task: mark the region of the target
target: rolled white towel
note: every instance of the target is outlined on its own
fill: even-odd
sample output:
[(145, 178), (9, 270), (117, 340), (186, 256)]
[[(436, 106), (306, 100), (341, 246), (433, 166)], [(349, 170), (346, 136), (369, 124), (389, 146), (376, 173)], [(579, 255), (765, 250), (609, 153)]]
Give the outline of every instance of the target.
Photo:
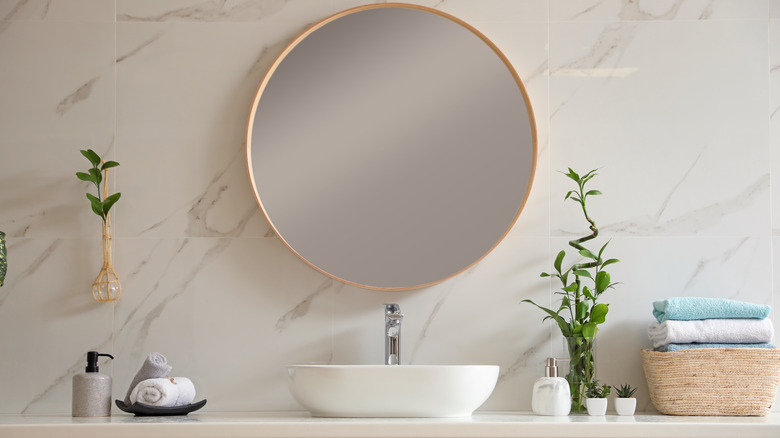
[(648, 328), (648, 334), (655, 348), (670, 344), (701, 343), (767, 343), (772, 341), (774, 331), (771, 321), (767, 319), (705, 319), (688, 321), (672, 320), (667, 320), (661, 323), (653, 321)]
[(193, 384), (190, 379), (183, 377), (176, 377), (172, 378), (160, 378), (148, 379), (141, 382), (132, 390), (130, 397), (130, 404), (138, 402), (148, 405), (160, 407), (171, 407), (187, 405), (193, 402), (195, 395), (195, 389)]
[(136, 374), (128, 388), (124, 401), (126, 405), (132, 404), (130, 397), (132, 391), (140, 382), (149, 379), (166, 377), (173, 368), (167, 363), (167, 359), (161, 353), (153, 352), (147, 357), (141, 367)]

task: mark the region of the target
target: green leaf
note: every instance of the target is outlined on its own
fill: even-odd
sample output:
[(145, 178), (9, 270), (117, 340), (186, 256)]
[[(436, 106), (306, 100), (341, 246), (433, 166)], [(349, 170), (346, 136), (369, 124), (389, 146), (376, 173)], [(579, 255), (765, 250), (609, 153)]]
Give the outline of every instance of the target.
[(576, 270), (572, 273), (576, 276), (591, 278), (592, 280), (592, 277), (589, 271), (585, 270)]
[(95, 196), (89, 193), (85, 194), (90, 201), (92, 210), (92, 211), (99, 216), (104, 217), (103, 210), (102, 202)]
[(121, 195), (121, 193), (116, 193), (114, 194), (109, 196), (103, 201), (102, 206), (102, 210), (104, 215), (107, 216), (111, 208), (119, 199)]
[(584, 286), (583, 289), (583, 294), (587, 297), (592, 300), (595, 300), (595, 298), (591, 290), (586, 286)]
[(612, 240), (608, 241), (600, 248), (598, 255), (599, 259), (601, 258), (604, 251), (607, 246), (611, 241)]
[(568, 199), (574, 192), (574, 190), (572, 190), (568, 192), (567, 193), (564, 198), (564, 201)]
[(89, 182), (96, 183), (96, 182), (93, 176), (84, 172), (77, 172), (76, 175), (80, 180)]
[(531, 304), (537, 307), (547, 313), (549, 315), (544, 319), (554, 319), (557, 323), (564, 337), (570, 336), (570, 328), (564, 319), (555, 312), (547, 308), (540, 306), (532, 301), (532, 300), (527, 299), (521, 301), (526, 302)]
[(582, 336), (587, 338), (591, 338), (595, 337), (597, 330), (597, 324), (596, 324), (592, 322), (587, 322), (589, 323), (585, 323), (582, 327)]
[(575, 283), (573, 283), (567, 286), (562, 289), (563, 290), (567, 292), (575, 292), (577, 289), (577, 284)]
[(80, 150), (81, 154), (85, 156), (90, 162), (93, 166), (94, 167), (98, 167), (100, 164), (101, 160), (97, 153), (90, 149), (86, 149), (88, 150)]
[(558, 273), (561, 273), (561, 267), (563, 260), (565, 256), (565, 251), (561, 250), (556, 257), (554, 264), (554, 267)]
[(542, 272), (540, 275), (540, 277), (550, 277), (550, 274), (546, 273), (547, 272)]
[(609, 309), (607, 304), (600, 303), (593, 306), (591, 310), (590, 317), (590, 321), (597, 324), (601, 324), (605, 322), (605, 318), (607, 314)]
[(586, 196), (593, 195), (601, 195), (602, 193), (600, 191), (596, 190), (591, 190), (586, 193)]
[(580, 178), (578, 174), (571, 168), (569, 166), (569, 169), (568, 167), (569, 173), (565, 175), (577, 182), (579, 182)]
[(586, 301), (582, 301), (576, 304), (576, 319), (579, 320), (584, 320), (587, 316), (589, 307), (587, 302)]
[(101, 166), (101, 170), (105, 170), (111, 168), (119, 166), (119, 163), (115, 161), (107, 161)]
[(597, 275), (595, 281), (596, 291), (597, 295), (598, 295), (605, 291), (609, 287), (610, 283), (610, 274), (604, 271), (600, 271)]
[(616, 259), (612, 258), (614, 259), (609, 259), (603, 262), (601, 266), (602, 268), (611, 264), (619, 262), (621, 260)]
[(91, 168), (89, 169), (89, 173), (94, 179), (93, 183), (94, 182), (97, 186), (98, 185), (102, 182), (102, 175), (100, 170), (96, 168)]
[(594, 260), (598, 260), (598, 257), (590, 251), (587, 249), (583, 249), (578, 252), (583, 256)]
[(568, 296), (564, 296), (561, 300), (562, 306), (568, 308), (570, 305), (570, 300)]

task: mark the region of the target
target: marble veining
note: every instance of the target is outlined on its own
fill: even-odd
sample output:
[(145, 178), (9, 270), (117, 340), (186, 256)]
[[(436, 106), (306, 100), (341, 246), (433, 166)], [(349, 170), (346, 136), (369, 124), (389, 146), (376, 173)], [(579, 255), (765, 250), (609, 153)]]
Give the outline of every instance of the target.
[(264, 1), (254, 0), (237, 1), (233, 0), (200, 0), (189, 2), (193, 5), (167, 10), (153, 14), (144, 15), (125, 12), (117, 13), (117, 21), (148, 21), (152, 22), (173, 21), (235, 21), (267, 19), (282, 10), (287, 4), (288, 0), (268, 0)]

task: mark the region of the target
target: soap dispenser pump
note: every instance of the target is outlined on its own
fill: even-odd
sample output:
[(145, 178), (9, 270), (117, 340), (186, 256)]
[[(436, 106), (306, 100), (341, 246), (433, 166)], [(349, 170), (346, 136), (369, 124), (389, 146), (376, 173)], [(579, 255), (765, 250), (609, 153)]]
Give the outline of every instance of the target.
[(532, 401), (532, 409), (535, 415), (560, 416), (565, 416), (569, 414), (571, 409), (571, 398), (570, 387), (568, 381), (562, 377), (558, 377), (558, 370), (557, 363), (558, 359), (554, 358), (547, 358), (545, 364), (545, 377), (538, 378), (533, 386)]
[(99, 372), (99, 368), (97, 364), (99, 356), (104, 356), (114, 359), (113, 355), (100, 353), (96, 351), (89, 351), (87, 354), (87, 365), (84, 372), (74, 375), (72, 382), (73, 383), (72, 400), (72, 417), (101, 417), (110, 416), (112, 388), (112, 380), (111, 376)]

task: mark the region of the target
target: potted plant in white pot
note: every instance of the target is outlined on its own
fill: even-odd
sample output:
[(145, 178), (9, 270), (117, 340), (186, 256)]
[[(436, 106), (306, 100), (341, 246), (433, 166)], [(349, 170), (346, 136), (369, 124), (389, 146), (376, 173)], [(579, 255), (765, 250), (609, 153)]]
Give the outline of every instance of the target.
[(586, 389), (585, 393), (586, 397), (586, 405), (589, 416), (601, 416), (605, 415), (607, 409), (608, 401), (607, 397), (608, 397), (611, 391), (611, 386), (604, 384), (605, 385), (600, 385), (599, 381), (594, 379), (586, 385)]
[(629, 416), (634, 415), (636, 407), (636, 400), (633, 396), (637, 389), (626, 383), (615, 388), (617, 397), (615, 400), (615, 407), (618, 415)]

